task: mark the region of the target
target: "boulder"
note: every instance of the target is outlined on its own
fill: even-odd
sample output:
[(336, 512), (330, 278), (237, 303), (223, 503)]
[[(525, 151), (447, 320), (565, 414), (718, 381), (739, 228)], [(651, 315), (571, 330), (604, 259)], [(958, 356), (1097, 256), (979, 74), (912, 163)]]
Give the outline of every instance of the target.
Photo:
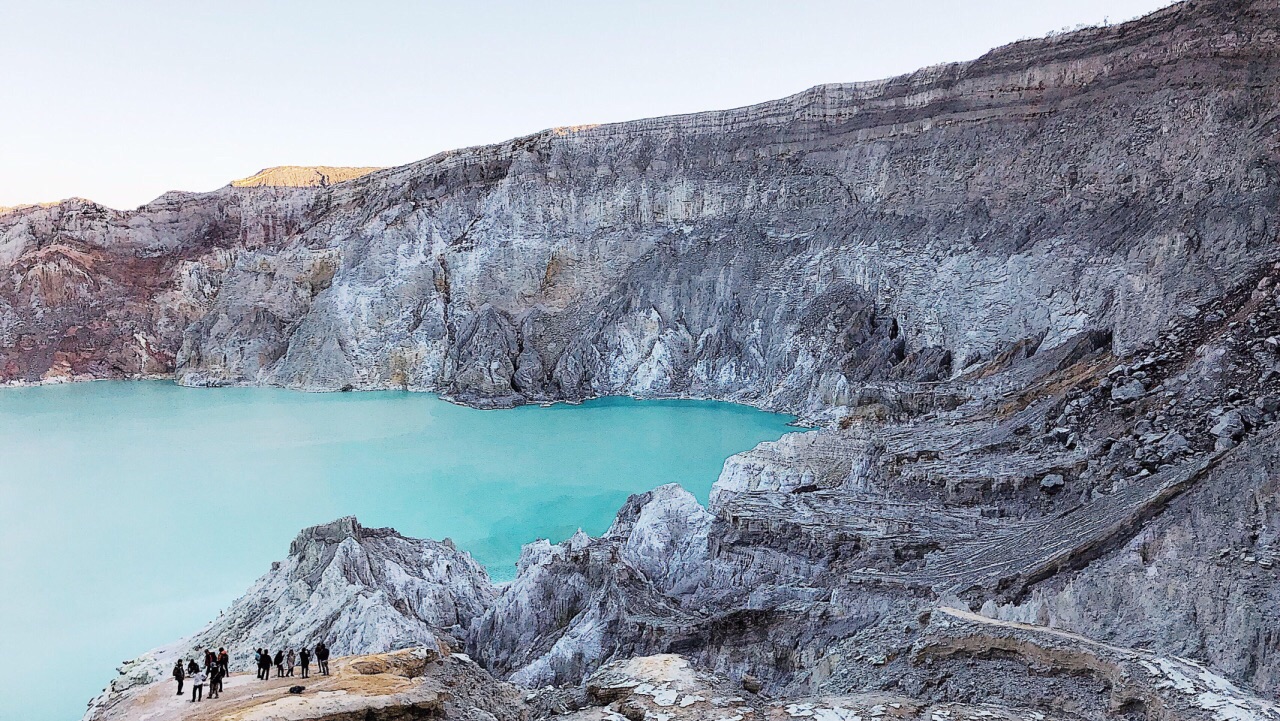
[(1142, 397), (1146, 392), (1146, 386), (1139, 380), (1131, 378), (1114, 385), (1110, 391), (1112, 399), (1118, 402), (1127, 402), (1135, 400)]
[(1040, 482), (1040, 487), (1043, 492), (1054, 493), (1061, 489), (1065, 484), (1065, 478), (1060, 474), (1049, 474), (1042, 478)]
[(1240, 411), (1235, 410), (1225, 412), (1210, 429), (1210, 433), (1219, 438), (1237, 439), (1245, 433), (1246, 429), (1246, 424)]

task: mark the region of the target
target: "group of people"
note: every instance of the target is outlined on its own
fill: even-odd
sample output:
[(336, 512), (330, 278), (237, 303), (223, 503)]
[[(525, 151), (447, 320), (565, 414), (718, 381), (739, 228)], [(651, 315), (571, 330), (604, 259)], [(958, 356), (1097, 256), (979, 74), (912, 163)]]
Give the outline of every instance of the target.
[(203, 669), (194, 659), (189, 659), (184, 667), (181, 658), (176, 662), (172, 672), (173, 678), (178, 682), (177, 695), (182, 696), (185, 678), (190, 678), (192, 685), (192, 702), (203, 700), (205, 683), (209, 686), (208, 699), (216, 699), (223, 688), (223, 682), (229, 671), (229, 655), (225, 648), (219, 648), (217, 652), (205, 650)]
[[(300, 665), (302, 678), (308, 678), (313, 652), (305, 646), (296, 652), (292, 649), (285, 651), (277, 650), (273, 656), (268, 648), (256, 648), (256, 663), (259, 680), (268, 680), (271, 676), (271, 668), (275, 666), (277, 678), (284, 676), (293, 677), (295, 666)], [(315, 647), (314, 656), (321, 674), (329, 675), (328, 663), (330, 651), (322, 640)]]
[[(177, 695), (184, 695), (184, 682), (189, 678), (191, 682), (191, 702), (217, 698), (223, 689), (224, 680), (229, 673), (229, 654), (223, 647), (216, 652), (205, 650), (203, 667), (194, 659), (188, 659), (185, 666), (181, 658), (176, 662), (171, 675), (177, 682)], [(317, 643), (313, 651), (305, 645), (296, 652), (292, 649), (285, 651), (277, 650), (274, 655), (266, 648), (256, 649), (255, 656), (259, 680), (270, 680), (272, 665), (276, 670), (276, 677), (293, 676), (295, 667), (301, 665), (301, 678), (309, 678), (312, 658), (317, 662), (319, 673), (328, 676), (330, 651), (323, 641)], [(204, 691), (207, 683), (209, 692), (206, 697)]]

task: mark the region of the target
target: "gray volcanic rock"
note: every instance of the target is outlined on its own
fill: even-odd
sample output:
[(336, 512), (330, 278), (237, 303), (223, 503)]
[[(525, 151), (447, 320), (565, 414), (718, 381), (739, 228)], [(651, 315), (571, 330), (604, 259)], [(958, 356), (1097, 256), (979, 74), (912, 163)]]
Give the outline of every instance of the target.
[(447, 540), (443, 542), (405, 538), (391, 529), (372, 529), (361, 526), (353, 516), (303, 530), (290, 545), (288, 558), (277, 564), (216, 619), (191, 636), (124, 663), (117, 678), (90, 709), (114, 705), (128, 690), (166, 678), (174, 660), (200, 658), (205, 650), (229, 649), (232, 670), (248, 670), (254, 666), (253, 650), (311, 647), (322, 641), (338, 656), (378, 653), (416, 646), (446, 650), (493, 601), (495, 591), (483, 567)]
[[(1092, 718), (1153, 705), (1182, 709), (1167, 718), (1210, 717), (1221, 709), (1162, 692), (1173, 676), (1208, 679), (1210, 690), (1187, 687), (1190, 694), (1271, 694), (1280, 677), (1271, 648), (1278, 604), (1274, 529), (1276, 414), (1263, 412), (1280, 379), (1254, 350), (1280, 328), (1277, 266), (1167, 331), (1130, 360), (1156, 391), (1134, 401), (1114, 401), (1105, 383), (1118, 361), (1103, 337), (1086, 337), (1007, 362), (997, 357), (951, 383), (915, 386), (915, 409), (880, 418), (852, 413), (816, 432), (789, 435), (731, 459), (713, 489), (709, 522), (655, 526), (667, 533), (653, 556), (672, 560), (671, 572), (639, 571), (626, 552), (636, 528), (628, 521), (674, 504), (672, 492), (632, 499), (609, 534), (530, 548), (517, 578), (472, 629), (467, 645), (488, 668), (525, 684), (578, 683), (601, 664), (637, 655), (676, 653), (732, 679), (759, 678), (765, 693), (793, 699), (819, 692), (837, 695), (892, 689), (929, 704), (988, 702), (1019, 708), (1037, 698), (1054, 698), (1048, 709)], [(980, 620), (1026, 622), (1054, 648), (989, 639), (989, 631), (967, 625), (945, 663), (923, 650), (946, 606)], [(1220, 413), (1256, 414), (1234, 450), (1218, 451), (1202, 418), (1226, 398)], [(1085, 656), (1094, 680), (1030, 682), (1026, 676), (1072, 677)], [(1273, 712), (1253, 699), (1239, 718), (1262, 718)], [(873, 396), (883, 399), (905, 387), (870, 385)], [(1099, 652), (1129, 659), (1112, 671)], [(1204, 670), (1183, 668), (1175, 658), (1194, 659)], [(1002, 654), (1016, 645), (1023, 660), (1011, 661)], [(1054, 478), (1052, 495), (1040, 490), (1044, 478)], [(948, 400), (926, 412), (932, 395)]]
[(1218, 0), (1177, 5), (1134, 23), (1010, 45), (973, 62), (942, 66), (887, 81), (826, 86), (747, 108), (594, 127), (562, 128), (315, 188), (228, 188), (205, 195), (172, 194), (128, 214), (79, 203), (0, 215), (0, 264), (13, 269), (0, 280), (1, 365), (10, 381), (171, 371), (187, 384), (266, 383), (312, 390), (402, 387), (437, 391), (480, 406), (614, 394), (712, 396), (794, 411), (816, 411), (855, 399), (865, 381), (945, 379), (1030, 337), (1048, 349), (1089, 328), (1110, 328), (1121, 353), (1149, 339), (1183, 308), (1209, 301), (1271, 258), (1279, 184), (1272, 118), (1277, 108), (1275, 2)]
[(630, 498), (609, 530), (597, 540), (580, 533), (556, 546), (543, 541), (525, 546), (517, 565), (517, 578), (507, 586), (491, 608), (473, 623), (468, 650), (480, 663), (529, 687), (579, 680), (606, 658), (629, 655), (627, 649), (658, 633), (647, 624), (672, 625), (689, 615), (670, 599), (697, 587), (704, 579), (707, 560), (707, 534), (712, 518), (691, 494), (674, 484)]
[(418, 645), (432, 646), (449, 640), (444, 634), (461, 632), (493, 602), (493, 588), (484, 569), (466, 553), (457, 550), (452, 543), (405, 538), (391, 529), (366, 529), (351, 517), (303, 530), (290, 546), (288, 559), (276, 565), (214, 622), (184, 642), (191, 650), (229, 646), (239, 650), (234, 666), (247, 669), (252, 662), (248, 649), (292, 647), (324, 641), (335, 654), (345, 655), (381, 652)]

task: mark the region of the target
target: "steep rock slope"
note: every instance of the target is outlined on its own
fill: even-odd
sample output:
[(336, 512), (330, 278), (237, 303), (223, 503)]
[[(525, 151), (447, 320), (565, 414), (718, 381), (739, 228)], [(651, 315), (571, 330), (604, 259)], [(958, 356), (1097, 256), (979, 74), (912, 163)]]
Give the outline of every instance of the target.
[[(314, 390), (396, 387), (437, 390), (478, 405), (616, 394), (712, 396), (805, 412), (846, 403), (868, 379), (946, 379), (1013, 341), (1034, 338), (1049, 348), (1085, 329), (1110, 328), (1122, 353), (1151, 338), (1168, 318), (1214, 297), (1273, 254), (1278, 171), (1275, 1), (1179, 4), (1134, 23), (1011, 45), (972, 62), (933, 68), (888, 81), (824, 86), (778, 101), (735, 110), (546, 132), (493, 146), (463, 150), (319, 189), (230, 188), (203, 196), (173, 196), (125, 215), (86, 207), (25, 210), (0, 217), (0, 260), (15, 269), (0, 287), (0, 342), (9, 379), (172, 370), (188, 384), (269, 383)], [(104, 266), (150, 261), (145, 289), (103, 276)]]
[[(938, 703), (985, 702), (1020, 706), (1044, 699), (1041, 710), (1097, 717), (1128, 707), (1120, 717), (1161, 718), (1167, 701), (1132, 696), (1133, 670), (1159, 663), (1143, 654), (1192, 660), (1213, 677), (1265, 695), (1274, 694), (1280, 674), (1275, 648), (1280, 581), (1277, 572), (1275, 468), (1280, 417), (1280, 265), (1172, 327), (1136, 356), (1117, 360), (1104, 334), (1086, 334), (1049, 350), (1011, 348), (952, 382), (918, 387), (868, 384), (874, 400), (817, 432), (789, 435), (731, 459), (712, 491), (709, 510), (691, 509), (682, 491), (669, 487), (632, 499), (607, 534), (527, 547), (519, 574), (471, 629), (467, 648), (493, 672), (528, 685), (576, 683), (611, 659), (674, 652), (735, 679), (754, 677), (767, 692), (783, 697), (890, 690)], [(950, 608), (967, 620), (957, 641), (938, 612)], [(1031, 624), (1035, 642), (1005, 639), (1011, 622)], [(946, 653), (928, 652), (941, 632)]]

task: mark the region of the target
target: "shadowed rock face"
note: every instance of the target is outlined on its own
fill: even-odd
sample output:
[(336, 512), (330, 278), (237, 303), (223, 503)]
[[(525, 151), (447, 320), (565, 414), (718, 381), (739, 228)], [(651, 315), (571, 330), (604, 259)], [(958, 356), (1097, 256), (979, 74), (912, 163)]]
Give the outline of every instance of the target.
[[(1279, 710), (1263, 699), (1274, 693), (1280, 668), (1272, 651), (1280, 604), (1275, 483), (1280, 412), (1280, 269), (1280, 265), (1165, 331), (1155, 343), (1122, 361), (1100, 337), (1086, 337), (1032, 355), (1003, 353), (955, 382), (911, 389), (916, 396), (970, 394), (960, 405), (921, 412), (919, 400), (877, 419), (849, 413), (820, 431), (790, 435), (729, 459), (705, 511), (676, 486), (632, 497), (606, 535), (527, 545), (516, 578), (471, 628), (467, 648), (491, 671), (525, 685), (580, 684), (607, 661), (671, 652), (733, 679), (749, 679), (773, 697), (794, 700), (825, 693), (847, 709), (875, 706), (847, 697), (871, 691), (901, 693), (915, 705), (989, 703), (1074, 718), (1267, 718)], [(1111, 392), (1135, 383), (1145, 388), (1138, 398)], [(882, 399), (905, 390), (896, 386), (876, 391)]]
[(847, 402), (867, 379), (946, 379), (1011, 342), (1034, 337), (1047, 349), (1089, 328), (1110, 328), (1121, 353), (1147, 340), (1182, 308), (1214, 297), (1272, 255), (1277, 188), (1274, 0), (1178, 5), (1135, 23), (1010, 45), (979, 59), (881, 82), (826, 86), (749, 108), (541, 133), (498, 145), (457, 151), (321, 188), (228, 188), (205, 195), (173, 194), (126, 214), (79, 202), (0, 215), (0, 262), (15, 269), (0, 282), (0, 346), (9, 379), (172, 372), (188, 384), (265, 383), (315, 390), (400, 387), (439, 391), (480, 406), (617, 393), (711, 396), (804, 412)]

